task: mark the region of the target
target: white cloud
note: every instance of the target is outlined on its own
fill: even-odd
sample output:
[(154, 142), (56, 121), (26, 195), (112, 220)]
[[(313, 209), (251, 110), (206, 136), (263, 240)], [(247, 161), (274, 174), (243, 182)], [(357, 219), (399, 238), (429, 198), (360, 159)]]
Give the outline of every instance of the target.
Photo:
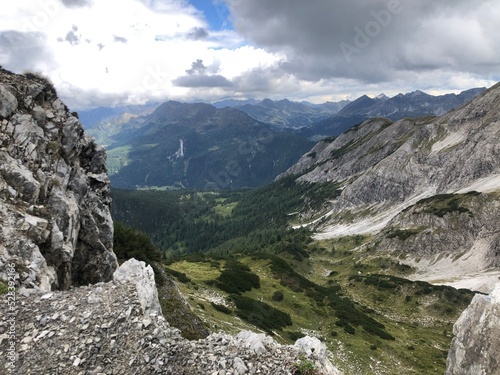
[[(60, 94), (72, 108), (116, 104), (122, 101), (143, 102), (150, 100), (214, 100), (231, 97), (261, 97), (321, 100), (338, 100), (370, 92), (396, 93), (418, 89), (433, 91), (451, 91), (492, 84), (500, 78), (500, 51), (497, 47), (500, 42), (500, 3), (490, 0), (475, 2), (460, 0), (401, 2), (386, 24), (371, 29), (373, 35), (365, 47), (355, 46), (356, 28), (365, 32), (370, 22), (378, 22), (373, 12), (385, 12), (399, 0), (351, 0), (347, 2), (325, 1), (314, 3), (298, 0), (227, 0), (235, 29), (211, 30), (204, 15), (185, 0), (25, 0), (4, 2), (0, 16), (0, 65), (18, 72), (28, 68), (43, 71), (52, 78)], [(186, 73), (198, 59), (208, 68), (203, 74), (193, 78)], [(340, 46), (347, 42), (359, 49), (348, 62)]]

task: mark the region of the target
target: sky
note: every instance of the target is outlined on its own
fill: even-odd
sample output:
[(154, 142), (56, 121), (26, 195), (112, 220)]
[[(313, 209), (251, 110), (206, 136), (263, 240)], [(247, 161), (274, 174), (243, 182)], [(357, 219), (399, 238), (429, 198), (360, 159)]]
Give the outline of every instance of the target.
[(77, 110), (103, 106), (114, 106), (173, 100), (188, 102), (256, 98), (304, 100), (316, 103), (354, 99), (364, 94), (375, 96), (383, 92), (389, 96), (419, 90), (432, 94), (455, 93), (474, 87), (490, 87), (500, 79), (500, 0), (160, 0), (0, 0), (0, 66), (15, 72), (40, 71), (52, 80), (60, 96), (70, 108)]

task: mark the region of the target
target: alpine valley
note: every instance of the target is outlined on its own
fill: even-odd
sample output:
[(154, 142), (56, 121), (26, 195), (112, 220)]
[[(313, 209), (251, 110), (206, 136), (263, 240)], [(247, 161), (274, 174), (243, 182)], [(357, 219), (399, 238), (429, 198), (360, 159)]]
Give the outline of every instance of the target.
[[(218, 374), (499, 374), (500, 317), (500, 85), (437, 98), (418, 91), (390, 98), (364, 96), (355, 101), (317, 105), (272, 100), (207, 104), (170, 102), (157, 105), (82, 113), (88, 129), (107, 150), (85, 136), (76, 112), (70, 113), (48, 80), (35, 74), (16, 75), (2, 69), (0, 75), (1, 166), (0, 171), (0, 286), (3, 300), (17, 293), (17, 373), (112, 374)], [(3, 302), (0, 321), (1, 369), (9, 367), (7, 344), (10, 336), (9, 305)]]
[[(346, 131), (341, 134), (334, 130), (307, 151), (272, 183), (253, 190), (217, 190), (135, 191), (114, 190), (112, 211), (114, 219), (146, 232), (165, 253), (168, 272), (179, 281), (179, 286), (197, 313), (212, 328), (235, 332), (244, 328), (273, 332), (284, 341), (293, 340), (307, 333), (320, 337), (331, 350), (334, 364), (348, 374), (373, 374), (419, 373), (442, 374), (452, 335), (452, 326), (475, 292), (490, 293), (500, 277), (499, 190), (500, 184), (498, 102), (499, 86), (487, 90), (474, 88), (461, 94), (435, 97), (419, 92), (393, 97), (361, 98), (344, 106), (336, 115), (296, 130), (282, 126), (279, 134), (318, 134), (317, 129), (334, 129), (320, 125), (343, 118), (350, 121)], [(278, 330), (268, 323), (276, 319), (273, 308), (291, 316), (290, 326), (284, 323)], [(258, 103), (228, 103), (239, 109), (271, 107), (271, 100)], [(273, 114), (286, 103), (289, 109), (292, 101), (275, 102)], [(252, 313), (244, 312), (247, 305), (252, 304)], [(409, 118), (411, 112), (425, 116)], [(279, 130), (275, 122), (270, 129)]]

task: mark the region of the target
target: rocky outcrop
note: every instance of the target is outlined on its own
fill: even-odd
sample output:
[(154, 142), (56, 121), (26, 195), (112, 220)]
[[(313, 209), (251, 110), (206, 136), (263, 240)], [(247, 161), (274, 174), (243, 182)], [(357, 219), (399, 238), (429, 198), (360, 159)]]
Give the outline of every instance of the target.
[[(454, 258), (470, 251), (484, 255), (474, 271), (500, 266), (500, 240), (496, 224), (500, 218), (498, 212), (498, 192), (500, 188), (500, 99), (500, 84), (497, 84), (465, 105), (442, 116), (400, 120), (394, 123), (389, 120), (377, 118), (369, 120), (334, 139), (328, 139), (319, 143), (282, 176), (295, 175), (297, 183), (335, 183), (341, 191), (340, 195), (325, 199), (321, 211), (306, 209), (295, 216), (305, 225), (316, 231), (316, 238), (320, 239), (351, 235), (381, 233), (371, 247), (400, 252), (405, 255), (424, 256), (449, 256)], [(457, 201), (456, 207), (445, 207), (448, 213), (436, 208), (438, 215), (420, 210), (417, 203), (426, 198), (453, 193), (464, 195), (475, 191), (483, 193), (472, 200), (469, 208), (464, 207)]]
[[(25, 294), (18, 299), (16, 321), (23, 323), (16, 326), (16, 333), (19, 340), (14, 374), (147, 374), (196, 375), (216, 374), (220, 375), (263, 374), (294, 374), (294, 365), (306, 360), (316, 363), (317, 369), (326, 375), (338, 373), (326, 356), (325, 346), (315, 339), (302, 339), (303, 345), (299, 344), (295, 347), (280, 345), (267, 335), (243, 332), (236, 336), (217, 333), (197, 341), (189, 341), (181, 336), (178, 330), (169, 326), (157, 309), (158, 303), (151, 267), (134, 260), (129, 260), (118, 269), (112, 281), (63, 291)], [(0, 304), (0, 348), (6, 348), (2, 340), (8, 340), (8, 326), (7, 304)], [(4, 352), (0, 352), (0, 368), (5, 369), (7, 358)]]
[(106, 152), (85, 135), (75, 112), (71, 114), (58, 96), (49, 81), (34, 74), (16, 75), (0, 68), (0, 280), (6, 280), (5, 264), (15, 263), (17, 283), (21, 288), (49, 290), (66, 289), (73, 285), (82, 285), (110, 280), (117, 264), (113, 251), (113, 229), (110, 211), (109, 182), (105, 164)]
[(500, 359), (498, 355), (500, 352), (500, 282), (489, 296), (481, 295), (476, 295), (469, 306), (462, 314), (455, 324), (453, 329), (454, 337), (448, 354), (446, 375), (496, 375), (500, 374)]
[[(375, 216), (383, 209), (394, 209), (393, 216), (419, 199), (442, 193), (476, 190), (484, 192), (500, 189), (500, 111), (500, 84), (497, 84), (462, 107), (440, 117), (411, 119), (404, 119), (394, 123), (383, 119), (372, 119), (350, 130), (334, 140), (324, 141), (302, 157), (298, 163), (283, 175), (298, 175), (297, 182), (332, 182), (343, 184), (342, 194), (331, 203), (331, 210), (320, 226), (321, 230), (328, 231), (340, 221), (330, 214), (349, 211), (352, 215), (370, 210), (365, 216)], [(350, 224), (344, 220), (343, 224)]]

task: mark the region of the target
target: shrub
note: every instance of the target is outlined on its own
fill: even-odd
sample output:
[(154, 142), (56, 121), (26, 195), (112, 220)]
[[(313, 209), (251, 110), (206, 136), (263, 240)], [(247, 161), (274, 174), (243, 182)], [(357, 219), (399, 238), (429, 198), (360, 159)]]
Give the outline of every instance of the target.
[(169, 268), (165, 267), (164, 267), (167, 274), (176, 278), (179, 282), (183, 283), (187, 283), (191, 281), (191, 280), (185, 273), (179, 272)]
[(232, 314), (232, 313), (231, 309), (227, 308), (227, 307), (221, 304), (217, 304), (213, 302), (211, 302), (211, 305), (218, 311), (228, 315)]
[(36, 71), (26, 70), (23, 74), (26, 78), (34, 80), (40, 83), (45, 86), (50, 91), (57, 96), (57, 92), (53, 83), (50, 78), (39, 71)]
[(147, 234), (115, 221), (114, 224), (114, 251), (118, 259), (123, 261), (132, 258), (149, 263), (156, 261), (160, 261), (162, 257), (162, 253), (154, 246)]
[(6, 294), (8, 290), (8, 288), (7, 284), (6, 284), (2, 282), (0, 282), (0, 296)]
[(355, 328), (348, 324), (346, 324), (345, 326), (344, 324), (344, 328), (343, 326), (345, 332), (349, 334), (355, 334), (356, 331)]
[(280, 291), (276, 291), (273, 293), (272, 300), (278, 302), (285, 300), (284, 299), (284, 294)]
[(423, 230), (419, 229), (406, 229), (402, 230), (398, 229), (392, 231), (387, 234), (387, 239), (397, 238), (402, 241), (406, 240), (412, 236), (419, 234)]
[(290, 315), (267, 304), (250, 298), (234, 294), (231, 296), (237, 308), (237, 315), (248, 322), (266, 331), (267, 333), (272, 334), (272, 329), (281, 329), (286, 326), (292, 325), (292, 321)]
[(292, 332), (288, 332), (288, 335), (293, 342), (294, 340), (294, 342), (301, 338), (305, 336), (302, 332), (298, 331), (294, 331)]
[(228, 293), (242, 294), (242, 292), (249, 291), (253, 288), (257, 289), (260, 288), (260, 279), (258, 275), (252, 273), (247, 271), (237, 270), (230, 269), (230, 270), (225, 269), (216, 280), (218, 281), (217, 285), (220, 289)]
[(319, 371), (311, 360), (307, 359), (302, 355), (301, 354), (298, 361), (292, 364), (292, 374), (295, 375), (320, 375)]

